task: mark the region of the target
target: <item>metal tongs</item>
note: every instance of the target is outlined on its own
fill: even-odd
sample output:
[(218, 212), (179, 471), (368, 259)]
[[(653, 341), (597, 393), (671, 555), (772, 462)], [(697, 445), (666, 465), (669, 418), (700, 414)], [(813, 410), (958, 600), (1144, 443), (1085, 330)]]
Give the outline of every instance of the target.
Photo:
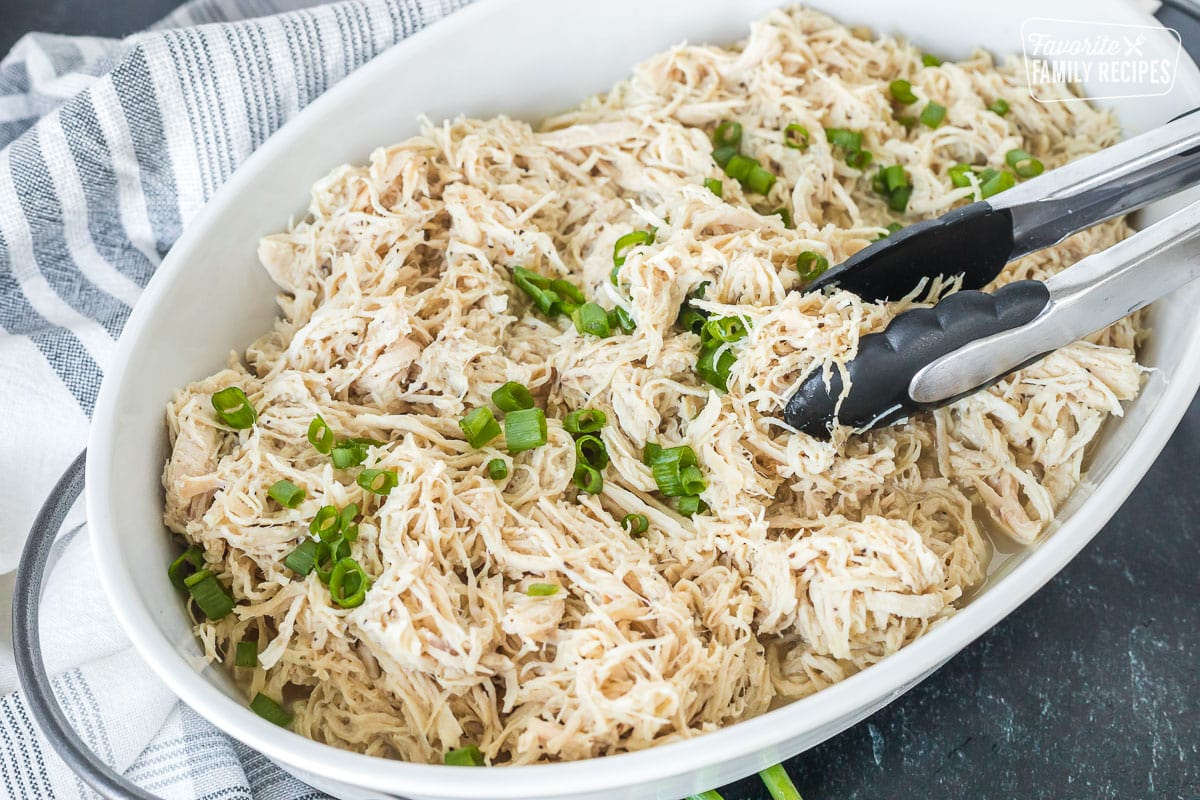
[(834, 421), (862, 431), (905, 419), (915, 411), (938, 408), (989, 386), (1015, 370), (1111, 324), (1200, 276), (1200, 201), (1192, 204), (1108, 249), (1085, 258), (1045, 281), (1025, 280), (1010, 283), (992, 293), (977, 291), (995, 278), (1009, 261), (1054, 245), (1077, 232), (1200, 183), (1200, 113), (1189, 113), (1153, 130), (1034, 178), (997, 196), (962, 207), (933, 220), (917, 223), (869, 246), (815, 280), (807, 290), (835, 287), (853, 292), (870, 301), (898, 299), (917, 289), (923, 279), (962, 275), (964, 289), (929, 307), (899, 313), (883, 331), (862, 337), (855, 357), (844, 366), (851, 385), (843, 398), (843, 377), (835, 368), (827, 381), (823, 369), (809, 374), (785, 406), (784, 421), (798, 430), (827, 439)]

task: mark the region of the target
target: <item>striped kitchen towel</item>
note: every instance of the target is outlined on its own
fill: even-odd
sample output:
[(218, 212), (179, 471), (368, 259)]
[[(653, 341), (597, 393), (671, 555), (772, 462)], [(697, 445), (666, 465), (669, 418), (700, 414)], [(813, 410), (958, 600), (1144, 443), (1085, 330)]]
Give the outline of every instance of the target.
[[(0, 359), (6, 380), (0, 381), (0, 614), (10, 617), (11, 574), (34, 515), (58, 475), (83, 447), (99, 383), (131, 307), (180, 232), (231, 173), (266, 138), (318, 95), (389, 46), (471, 0), (349, 0), (319, 5), (310, 0), (193, 0), (148, 31), (122, 40), (30, 34), (0, 64)], [(323, 798), (179, 704), (132, 652), (94, 579), (82, 511), (77, 509), (42, 606), (44, 650), (61, 704), (83, 738), (116, 769), (164, 798)], [(17, 686), (10, 644), (0, 641), (0, 797), (40, 799), (95, 796), (60, 761), (35, 729)]]

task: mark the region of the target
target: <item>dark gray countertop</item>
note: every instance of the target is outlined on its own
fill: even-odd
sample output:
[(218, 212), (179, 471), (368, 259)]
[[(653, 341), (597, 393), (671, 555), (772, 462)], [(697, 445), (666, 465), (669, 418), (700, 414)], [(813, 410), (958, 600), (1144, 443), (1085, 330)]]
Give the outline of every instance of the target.
[[(857, 726), (788, 762), (789, 771), (807, 800), (845, 800), (875, 798), (1122, 798), (1200, 798), (1200, 497), (1200, 404), (1197, 400), (1152, 469), (1121, 510), (1080, 556), (1015, 613), (911, 692)], [(28, 30), (118, 36), (141, 28), (176, 6), (174, 0), (0, 0), (0, 53)], [(723, 789), (726, 800), (765, 800), (761, 784), (752, 778)], [(1159, 16), (1199, 44), (1200, 27), (1168, 8)]]

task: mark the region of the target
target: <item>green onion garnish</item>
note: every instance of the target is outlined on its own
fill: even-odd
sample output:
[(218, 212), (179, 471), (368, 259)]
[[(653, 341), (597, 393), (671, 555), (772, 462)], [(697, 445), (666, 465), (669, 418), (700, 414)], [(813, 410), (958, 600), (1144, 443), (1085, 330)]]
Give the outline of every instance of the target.
[(349, 557), (351, 552), (348, 542), (341, 538), (333, 540), (317, 542), (314, 552), (314, 568), (320, 581), (326, 584), (330, 582), (333, 569), (339, 560)]
[(261, 717), (281, 727), (285, 727), (289, 725), (294, 717), (275, 701), (262, 693), (258, 693), (249, 704), (250, 708)]
[(507, 449), (514, 453), (529, 450), (544, 445), (548, 437), (548, 433), (546, 419), (543, 411), (537, 407), (510, 412), (506, 416), (504, 422), (504, 431)]
[(708, 383), (724, 392), (728, 391), (728, 380), (732, 367), (736, 361), (736, 357), (732, 351), (722, 343), (707, 343), (702, 345), (695, 369), (698, 376)]
[(749, 333), (744, 321), (739, 317), (734, 317), (711, 318), (707, 321), (702, 329), (701, 336), (711, 341), (718, 341), (726, 343), (740, 341)]
[(370, 585), (370, 581), (363, 569), (353, 558), (346, 557), (339, 559), (332, 569), (329, 581), (329, 589), (332, 601), (341, 608), (352, 608), (361, 605), (365, 599), (365, 595)]
[(395, 470), (372, 469), (364, 469), (356, 478), (356, 483), (366, 491), (379, 496), (387, 496), (398, 484), (398, 478)]
[(458, 422), (465, 435), (470, 446), (477, 448), (484, 446), (501, 434), (501, 429), (491, 410), (485, 407), (481, 407), (473, 410)]
[(714, 145), (718, 147), (726, 146), (737, 147), (740, 145), (743, 134), (743, 127), (739, 122), (726, 120), (721, 122), (714, 131), (713, 138)]
[(663, 449), (659, 444), (652, 442), (648, 442), (644, 444), (642, 454), (642, 460), (644, 464), (649, 465), (662, 453)]
[(328, 541), (336, 537), (339, 533), (341, 525), (339, 509), (332, 505), (326, 505), (319, 508), (309, 526), (310, 533), (324, 541)]
[(708, 178), (704, 180), (704, 186), (718, 198), (723, 198), (723, 183), (720, 179)]
[(519, 382), (509, 381), (494, 391), (491, 396), (493, 403), (500, 409), (507, 412), (531, 408), (534, 404), (534, 399), (529, 389)]
[(1009, 104), (1004, 98), (996, 98), (987, 108), (991, 111), (1001, 116), (1005, 116), (1009, 112), (1010, 108)]
[(556, 293), (559, 297), (568, 301), (573, 304), (577, 305), (585, 302), (585, 296), (582, 290), (574, 284), (566, 280), (560, 279), (553, 279), (550, 283), (550, 290)]
[(694, 466), (684, 468), (680, 472), (680, 477), (685, 495), (698, 495), (704, 491), (707, 485), (698, 467)]
[(321, 416), (317, 415), (310, 423), (307, 433), (308, 440), (318, 452), (324, 455), (328, 455), (333, 447), (334, 437), (333, 432)]
[(899, 115), (895, 117), (895, 120), (909, 131), (917, 125), (918, 121), (915, 115)]
[(489, 478), (495, 481), (503, 480), (508, 477), (509, 471), (508, 466), (505, 460), (501, 458), (494, 458), (487, 463), (486, 468)]
[(569, 412), (563, 420), (564, 430), (573, 435), (596, 433), (606, 425), (606, 415), (602, 410), (586, 408)]
[(684, 495), (677, 498), (676, 509), (680, 515), (687, 516), (692, 516), (707, 509), (707, 505), (696, 495)]
[(185, 579), (204, 567), (203, 551), (197, 546), (193, 545), (188, 548), (168, 566), (168, 576), (172, 584), (180, 591), (186, 591)]
[(921, 112), (919, 118), (921, 123), (931, 128), (937, 128), (943, 121), (946, 115), (947, 111), (946, 107), (931, 101), (924, 108)]
[(912, 188), (905, 186), (897, 189), (891, 192), (888, 199), (888, 205), (890, 210), (899, 213), (905, 212), (912, 192)]
[(333, 465), (338, 469), (348, 469), (360, 465), (366, 460), (368, 453), (368, 446), (353, 440), (344, 440), (334, 445), (330, 454)]
[(856, 150), (846, 154), (845, 163), (854, 169), (863, 170), (873, 161), (873, 155), (870, 151), (860, 150)]
[(724, 167), (725, 172), (728, 176), (737, 180), (744, 185), (754, 167), (759, 165), (755, 159), (739, 154), (732, 157)]
[[(341, 509), (339, 513), (339, 530), (344, 538), (352, 542), (357, 535), (357, 527), (354, 523), (354, 518), (358, 515), (360, 510), (357, 504), (351, 503)], [(354, 534), (352, 537), (349, 533), (353, 528)]]
[(611, 328), (609, 323), (607, 311), (597, 303), (587, 302), (577, 308), (572, 316), (575, 328), (581, 334), (590, 334), (601, 338), (605, 338), (611, 335)]
[(912, 90), (912, 85), (908, 80), (898, 79), (892, 81), (889, 85), (889, 91), (893, 99), (900, 103), (907, 105), (916, 103), (918, 99)]
[(712, 154), (714, 160), (720, 167), (724, 168), (733, 157), (737, 155), (737, 148), (730, 146), (722, 146), (714, 149)]
[(949, 169), (948, 174), (953, 186), (961, 188), (971, 186), (969, 176), (973, 173), (974, 169), (970, 164), (957, 164)]
[(676, 324), (682, 329), (698, 334), (707, 318), (705, 312), (690, 306), (685, 303), (681, 308)]
[(786, 147), (804, 150), (809, 146), (810, 140), (810, 133), (806, 127), (797, 123), (791, 123), (785, 127), (783, 139)]
[(257, 643), (253, 641), (243, 641), (236, 644), (235, 652), (235, 666), (243, 668), (254, 668), (258, 666), (258, 654)]
[(829, 262), (826, 257), (813, 251), (804, 251), (796, 258), (796, 267), (802, 280), (809, 281), (814, 280), (826, 271), (829, 267)]
[(777, 180), (777, 176), (759, 165), (755, 163), (748, 176), (744, 184), (747, 189), (752, 192), (763, 195), (768, 194)]
[(802, 800), (801, 796), (782, 765), (777, 764), (760, 772), (759, 775), (771, 796), (775, 800)]
[(283, 564), (290, 570), (300, 576), (306, 576), (314, 569), (317, 542), (308, 538), (299, 544), (284, 560)]
[(943, 61), (937, 57), (930, 54), (923, 54), (921, 57), (921, 62), (924, 67), (937, 67), (942, 65)]
[(655, 235), (653, 231), (636, 230), (626, 234), (617, 239), (614, 245), (613, 258), (614, 266), (620, 267), (625, 263), (629, 250), (637, 246), (653, 244)]
[(1044, 164), (1022, 149), (1015, 149), (1007, 152), (1005, 158), (1006, 162), (1019, 177), (1030, 178), (1041, 174), (1044, 170)]
[(911, 182), (902, 165), (892, 165), (881, 170), (885, 187), (889, 191), (893, 191), (899, 188), (910, 186)]
[(1015, 176), (1006, 170), (987, 169), (980, 175), (980, 192), (983, 198), (987, 198), (1014, 186), (1016, 182)]
[(602, 471), (609, 464), (609, 457), (605, 444), (597, 435), (588, 434), (579, 437), (575, 444), (577, 461)]
[(485, 765), (484, 757), (477, 746), (471, 745), (470, 746), (454, 749), (447, 751), (444, 757), (445, 765), (476, 767)]
[(212, 572), (206, 569), (201, 569), (184, 579), (184, 585), (194, 601), (209, 620), (218, 620), (228, 615), (234, 608), (234, 601)]
[(294, 509), (305, 499), (305, 491), (287, 479), (281, 479), (273, 484), (268, 490), (268, 495), (287, 508)]
[(790, 209), (784, 206), (771, 211), (771, 215), (778, 215), (781, 219), (785, 227), (791, 229), (793, 226), (793, 221)]
[(857, 151), (862, 149), (863, 133), (844, 129), (830, 128), (826, 130), (826, 139), (830, 144), (848, 151)]
[(669, 497), (685, 495), (683, 471), (698, 464), (695, 454), (690, 446), (683, 445), (671, 448), (659, 449), (650, 460), (651, 473), (660, 492)]
[(212, 394), (211, 403), (220, 420), (230, 427), (236, 429), (246, 429), (252, 427), (258, 418), (256, 412), (241, 388), (235, 387), (229, 387)]
[(603, 487), (603, 477), (601, 471), (582, 462), (578, 462), (574, 468), (573, 479), (575, 485), (582, 491), (591, 494), (599, 494)]
[(617, 306), (608, 312), (608, 320), (610, 328), (615, 328), (620, 329), (623, 333), (628, 334), (632, 333), (636, 328), (636, 323), (631, 315), (627, 310), (620, 306)]
[(547, 597), (552, 596), (558, 593), (560, 586), (553, 583), (532, 583), (526, 588), (525, 595), (532, 597)]
[(644, 533), (648, 530), (649, 524), (648, 518), (643, 514), (637, 514), (631, 513), (625, 515), (621, 521), (621, 526), (632, 536), (638, 536)]

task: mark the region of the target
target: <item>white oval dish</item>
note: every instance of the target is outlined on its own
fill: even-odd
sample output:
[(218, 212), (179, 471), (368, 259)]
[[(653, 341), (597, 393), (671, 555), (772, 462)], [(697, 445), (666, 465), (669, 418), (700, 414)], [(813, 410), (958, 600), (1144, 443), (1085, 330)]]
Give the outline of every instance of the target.
[[(503, 113), (532, 120), (567, 107), (625, 77), (636, 62), (681, 41), (727, 43), (744, 37), (748, 23), (782, 3), (772, 0), (659, 0), (490, 0), (455, 14), (380, 56), (313, 103), (248, 159), (172, 248), (132, 313), (100, 394), (89, 443), (87, 505), (98, 569), (114, 611), (140, 653), (172, 690), (214, 724), (314, 784), (339, 796), (456, 800), (562, 798), (585, 800), (680, 797), (737, 779), (815, 745), (895, 699), (1004, 617), (1055, 574), (1098, 532), (1147, 470), (1183, 414), (1200, 382), (1200, 285), (1179, 292), (1154, 306), (1153, 337), (1139, 358), (1155, 370), (1123, 419), (1106, 427), (1086, 478), (1041, 543), (1018, 554), (954, 617), (891, 658), (809, 698), (714, 733), (647, 751), (573, 763), (493, 769), (472, 769), (403, 763), (341, 751), (280, 729), (255, 715), (219, 668), (205, 666), (176, 594), (165, 576), (172, 550), (162, 524), (161, 470), (166, 454), (164, 407), (174, 389), (220, 369), (231, 349), (239, 351), (273, 324), (275, 289), (255, 260), (257, 240), (283, 226), (289, 214), (302, 212), (311, 184), (339, 164), (365, 161), (372, 149), (415, 134), (418, 117), (486, 116)], [(843, 22), (907, 36), (934, 53), (959, 58), (978, 45), (999, 54), (1020, 53), (1021, 22), (1035, 16), (1142, 25), (1158, 24), (1124, 0), (1014, 0), (992, 3), (812, 0)], [(1166, 96), (1112, 100), (1128, 135), (1146, 130), (1200, 104), (1200, 71), (1182, 54), (1174, 89)]]

